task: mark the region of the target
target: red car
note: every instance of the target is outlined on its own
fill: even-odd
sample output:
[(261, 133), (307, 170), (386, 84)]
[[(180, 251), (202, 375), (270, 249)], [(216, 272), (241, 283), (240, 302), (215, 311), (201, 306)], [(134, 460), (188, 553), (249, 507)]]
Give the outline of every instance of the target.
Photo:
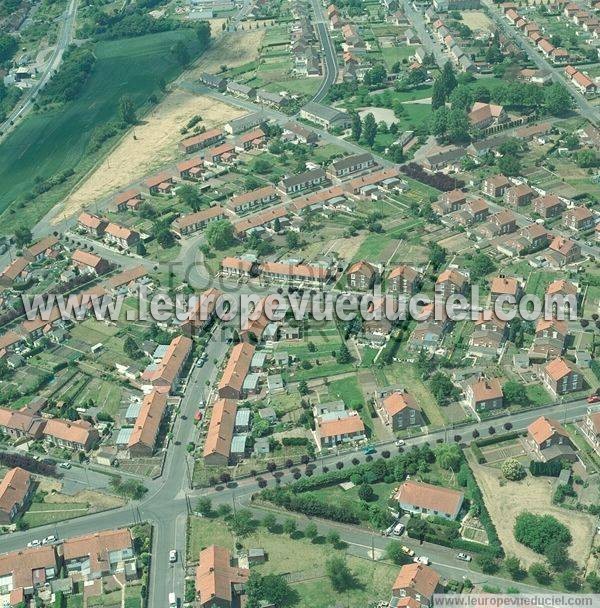
[(600, 395), (595, 394), (593, 395), (592, 395), (587, 398), (587, 402), (591, 404), (600, 402)]

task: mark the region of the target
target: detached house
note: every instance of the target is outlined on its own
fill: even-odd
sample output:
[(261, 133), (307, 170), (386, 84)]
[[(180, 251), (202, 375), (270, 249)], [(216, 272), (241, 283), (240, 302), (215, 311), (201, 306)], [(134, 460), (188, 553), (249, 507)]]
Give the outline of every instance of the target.
[(102, 237), (109, 222), (107, 220), (86, 212), (80, 214), (78, 221), (78, 228), (88, 234), (97, 238)]
[(468, 278), (457, 270), (453, 269), (447, 269), (439, 275), (435, 285), (435, 293), (440, 295), (445, 299), (446, 299), (455, 294), (464, 294), (466, 289), (468, 286)]
[(198, 566), (196, 570), (195, 581), (196, 605), (200, 608), (237, 608), (242, 605), (241, 598), (250, 573), (248, 569), (234, 565), (229, 549), (212, 545), (200, 551)]
[(502, 106), (488, 103), (476, 102), (473, 106), (468, 116), (471, 126), (478, 129), (486, 129), (492, 126), (502, 124), (508, 121), (509, 117)]
[(543, 461), (550, 461), (556, 459), (576, 460), (575, 447), (566, 431), (560, 423), (554, 419), (542, 416), (528, 426), (528, 439), (536, 454)]
[(492, 279), (490, 290), (491, 300), (492, 304), (501, 296), (511, 296), (515, 298), (515, 301), (518, 301), (521, 294), (521, 286), (518, 280), (513, 277), (499, 276)]
[(391, 293), (404, 294), (411, 294), (415, 292), (419, 279), (419, 273), (410, 267), (405, 265), (400, 265), (392, 269), (388, 275), (386, 283), (386, 290)]
[(409, 608), (417, 608), (431, 606), (433, 601), (433, 595), (440, 591), (440, 577), (434, 569), (426, 565), (418, 563), (411, 563), (402, 566), (392, 587), (392, 598), (404, 598), (396, 603), (393, 599), (389, 606), (401, 606)]
[(136, 211), (142, 203), (143, 199), (141, 192), (136, 189), (131, 189), (120, 193), (115, 196), (115, 204), (117, 211), (121, 212), (127, 210)]
[(140, 234), (136, 231), (112, 222), (106, 227), (104, 238), (106, 242), (115, 245), (124, 249), (129, 249), (137, 244), (140, 239)]
[(563, 215), (562, 219), (565, 226), (574, 231), (584, 231), (592, 229), (595, 225), (594, 214), (586, 207), (581, 206), (568, 209)]
[(362, 290), (367, 290), (372, 288), (379, 274), (377, 268), (373, 265), (363, 260), (361, 260), (353, 264), (346, 272), (348, 288)]
[(581, 258), (581, 250), (579, 245), (573, 241), (557, 235), (550, 244), (548, 253), (545, 255), (550, 263), (559, 268), (577, 261)]
[(391, 393), (383, 398), (381, 404), (381, 410), (382, 418), (385, 423), (390, 425), (393, 431), (401, 430), (411, 426), (421, 426), (425, 423), (421, 407), (417, 403), (413, 396), (404, 390), (402, 391), (398, 390)]
[(458, 517), (464, 501), (464, 493), (455, 490), (425, 483), (408, 480), (400, 485), (394, 496), (400, 509), (411, 513), (427, 515), (434, 515), (450, 520), (454, 520)]
[(503, 196), (507, 188), (511, 187), (511, 183), (506, 176), (499, 174), (486, 178), (483, 183), (482, 187), (482, 191), (488, 196), (495, 198)]
[(366, 437), (364, 424), (358, 412), (354, 411), (342, 411), (335, 412), (330, 415), (318, 417), (316, 421), (316, 429), (315, 433), (317, 438), (319, 448), (332, 447), (340, 443), (344, 443), (361, 440)]
[(545, 365), (542, 370), (541, 375), (544, 384), (555, 397), (569, 393), (581, 391), (584, 385), (584, 379), (582, 373), (576, 365), (564, 358), (558, 357)]
[(506, 189), (504, 195), (505, 202), (509, 205), (517, 207), (524, 206), (530, 203), (535, 195), (535, 191), (531, 187), (526, 184), (519, 184)]
[(33, 481), (31, 475), (19, 466), (8, 471), (0, 483), (0, 524), (9, 524), (26, 508), (33, 491)]
[(495, 409), (499, 409), (503, 407), (503, 393), (501, 384), (498, 378), (481, 378), (466, 386), (466, 395), (472, 408), (476, 411), (487, 411)]
[(543, 219), (559, 216), (562, 212), (565, 206), (561, 199), (557, 196), (553, 194), (549, 194), (535, 198), (532, 203), (534, 211), (540, 215)]

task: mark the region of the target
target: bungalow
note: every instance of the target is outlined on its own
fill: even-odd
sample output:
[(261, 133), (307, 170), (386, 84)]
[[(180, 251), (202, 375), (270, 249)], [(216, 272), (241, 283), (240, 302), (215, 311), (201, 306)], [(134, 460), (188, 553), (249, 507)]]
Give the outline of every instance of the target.
[(218, 386), (218, 391), (219, 397), (229, 399), (239, 399), (243, 398), (243, 383), (249, 371), (251, 361), (255, 351), (255, 347), (247, 342), (240, 342), (234, 346), (224, 370)]
[(33, 480), (30, 474), (25, 470), (19, 467), (8, 470), (0, 483), (0, 524), (10, 524), (26, 508), (33, 491)]
[(106, 227), (104, 238), (107, 243), (112, 244), (127, 250), (138, 243), (140, 239), (140, 234), (136, 231), (112, 222)]
[(150, 194), (154, 195), (161, 194), (169, 194), (174, 187), (175, 181), (172, 175), (165, 171), (149, 178), (144, 182)]
[(244, 238), (247, 234), (255, 232), (263, 233), (267, 228), (274, 229), (277, 221), (279, 221), (280, 229), (283, 229), (289, 222), (286, 217), (287, 211), (282, 207), (271, 208), (249, 217), (239, 220), (234, 223), (234, 232), (237, 238)]
[(538, 214), (545, 219), (560, 216), (565, 206), (563, 201), (556, 195), (552, 194), (548, 194), (535, 198), (532, 202), (534, 212)]
[(276, 203), (280, 201), (280, 196), (274, 186), (270, 185), (260, 188), (232, 197), (225, 207), (239, 215), (252, 210)]
[(174, 220), (171, 226), (173, 231), (180, 236), (186, 236), (204, 228), (211, 222), (223, 219), (226, 217), (223, 207), (218, 206), (209, 207), (196, 212), (180, 216)]
[(497, 198), (503, 196), (507, 188), (508, 188), (512, 185), (509, 179), (505, 175), (500, 174), (485, 178), (482, 187), (483, 193), (490, 197)]
[(408, 480), (401, 484), (394, 495), (394, 499), (398, 502), (399, 507), (404, 511), (416, 514), (433, 515), (441, 517), (445, 519), (454, 520), (458, 517), (464, 501), (464, 493), (444, 487)]
[(78, 221), (78, 228), (89, 235), (99, 238), (103, 236), (106, 228), (109, 222), (107, 220), (86, 212), (82, 212), (79, 216)]
[(406, 294), (413, 294), (416, 290), (420, 274), (412, 268), (406, 265), (401, 265), (393, 268), (387, 276), (386, 285), (386, 289), (389, 293)]
[(296, 213), (300, 213), (305, 210), (313, 211), (322, 209), (327, 205), (334, 208), (338, 205), (348, 205), (345, 193), (341, 186), (336, 186), (331, 188), (320, 190), (307, 196), (295, 199), (290, 208)]
[(371, 153), (362, 153), (360, 154), (350, 155), (332, 162), (327, 171), (330, 178), (342, 179), (356, 172), (364, 171), (377, 165), (377, 164)]
[(278, 188), (285, 194), (293, 194), (325, 183), (327, 179), (325, 171), (321, 167), (309, 170), (296, 175), (288, 176), (280, 180)]
[(155, 390), (144, 397), (141, 407), (128, 442), (128, 452), (130, 457), (151, 457), (154, 452), (159, 434), (160, 427), (167, 410), (167, 395)]
[(179, 143), (179, 150), (187, 154), (195, 152), (201, 149), (220, 143), (224, 138), (224, 133), (219, 129), (211, 129), (205, 132), (186, 138)]
[(245, 151), (262, 148), (266, 141), (266, 135), (262, 128), (258, 128), (243, 135), (237, 140), (236, 147), (236, 151)]
[(72, 263), (83, 272), (87, 274), (100, 275), (106, 272), (109, 266), (108, 261), (101, 257), (92, 253), (78, 249), (73, 252), (71, 259)]
[(287, 97), (281, 95), (281, 94), (260, 89), (256, 94), (256, 102), (278, 109), (282, 108), (287, 105), (289, 101)]
[(576, 460), (576, 447), (572, 442), (567, 432), (559, 422), (554, 419), (543, 416), (541, 416), (528, 426), (528, 441), (541, 461), (550, 461), (556, 458), (572, 460)]
[(467, 398), (472, 408), (476, 411), (486, 411), (503, 408), (503, 393), (499, 378), (481, 378), (467, 385), (465, 392)]
[(208, 86), (222, 92), (225, 91), (227, 81), (224, 77), (214, 74), (204, 72), (199, 76), (199, 81)]
[(177, 170), (181, 179), (195, 180), (199, 180), (204, 169), (204, 161), (198, 156), (183, 161), (177, 164)]
[(7, 266), (0, 274), (0, 284), (3, 286), (11, 286), (14, 284), (24, 283), (30, 279), (29, 265), (29, 261), (23, 257), (17, 257), (14, 261)]
[(344, 129), (350, 126), (351, 122), (349, 114), (344, 111), (326, 106), (314, 102), (310, 102), (300, 109), (300, 117), (304, 119), (319, 125), (325, 129), (330, 130), (335, 128)]
[(362, 440), (366, 437), (364, 424), (358, 412), (349, 410), (345, 411), (334, 412), (317, 417), (315, 434), (319, 449), (336, 446), (336, 444), (345, 443)]
[(391, 167), (351, 179), (343, 183), (344, 190), (350, 194), (356, 196), (366, 196), (374, 189), (382, 188), (393, 189), (401, 186), (402, 182), (399, 178), (399, 169), (396, 167)]
[(296, 265), (273, 262), (264, 262), (260, 268), (260, 278), (266, 281), (291, 282), (322, 284), (326, 283), (330, 277), (330, 270), (322, 266), (318, 266), (303, 264)]
[(372, 288), (379, 275), (379, 271), (375, 266), (364, 260), (361, 260), (351, 265), (346, 272), (347, 282), (349, 288), (362, 290), (367, 290)]
[(139, 264), (138, 266), (125, 270), (109, 278), (105, 284), (108, 291), (112, 293), (123, 290), (125, 288), (129, 293), (134, 294), (140, 285), (148, 281), (148, 273), (145, 267)]
[(409, 563), (402, 566), (392, 587), (392, 597), (401, 599), (392, 599), (390, 606), (410, 608), (418, 608), (431, 606), (433, 602), (433, 595), (441, 591), (440, 581), (440, 577), (434, 569), (424, 564), (418, 563)]
[(224, 143), (216, 147), (207, 150), (204, 156), (205, 163), (218, 164), (220, 163), (225, 164), (232, 162), (237, 156), (235, 146), (229, 143)]
[[(136, 189), (131, 189), (120, 193), (115, 196), (115, 203), (117, 212), (122, 212), (128, 210), (134, 211), (138, 209), (143, 200), (141, 192)], [(102, 236), (97, 234), (96, 236)]]
[(519, 184), (505, 189), (504, 198), (506, 204), (517, 207), (524, 206), (530, 203), (535, 195), (535, 191), (531, 187), (526, 184)]
[(586, 207), (578, 206), (568, 209), (563, 215), (562, 221), (566, 227), (574, 231), (583, 231), (592, 229), (595, 225), (595, 219), (593, 213)]
[(224, 130), (231, 135), (236, 135), (238, 134), (262, 125), (266, 122), (265, 117), (261, 112), (254, 112), (238, 118), (233, 119), (224, 125)]
[(49, 236), (43, 238), (23, 251), (23, 257), (30, 262), (37, 262), (42, 261), (54, 255), (54, 253), (60, 248), (60, 243), (57, 237), (53, 236)]
[(405, 390), (397, 390), (389, 394), (382, 399), (380, 413), (384, 423), (390, 425), (393, 431), (398, 431), (406, 428), (410, 426), (422, 426), (425, 422), (424, 416), (421, 408), (413, 396)]
[(555, 397), (569, 393), (581, 391), (584, 385), (583, 375), (577, 366), (568, 360), (561, 357), (558, 357), (551, 361), (544, 366), (541, 373), (543, 383)]
[(256, 98), (256, 89), (247, 85), (234, 82), (235, 81), (229, 81), (226, 86), (227, 92), (235, 96), (252, 100)]

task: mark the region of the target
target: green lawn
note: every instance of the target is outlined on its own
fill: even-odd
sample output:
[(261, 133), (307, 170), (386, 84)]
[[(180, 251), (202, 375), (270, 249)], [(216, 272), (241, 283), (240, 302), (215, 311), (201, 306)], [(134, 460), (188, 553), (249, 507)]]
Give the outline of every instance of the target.
[(143, 105), (151, 94), (159, 92), (158, 82), (162, 79), (169, 80), (175, 77), (181, 70), (170, 50), (176, 41), (182, 40), (195, 45), (195, 34), (193, 30), (183, 29), (129, 39), (97, 43), (94, 51), (97, 58), (94, 70), (81, 95), (75, 100), (57, 109), (28, 116), (0, 146), (0, 211), (4, 211), (1, 232), (11, 232), (17, 224), (33, 225), (52, 206), (61, 193), (53, 191), (16, 211), (13, 203), (32, 188), (36, 177), (47, 178), (61, 171), (71, 168), (89, 169), (95, 155), (86, 155), (87, 147), (94, 130), (115, 118), (120, 97), (129, 93), (138, 107)]
[[(358, 491), (359, 487), (357, 486), (348, 490), (344, 490), (338, 485), (319, 489), (313, 493), (326, 502), (333, 504), (343, 505), (347, 503), (351, 509), (361, 502), (358, 496)], [(388, 502), (390, 497), (398, 485), (398, 483), (382, 483), (371, 484), (374, 494), (374, 500), (369, 504), (376, 504), (384, 509), (388, 509)]]
[[(329, 580), (325, 575), (325, 562), (334, 554), (344, 555), (343, 551), (333, 551), (330, 545), (319, 543), (313, 543), (305, 539), (292, 540), (287, 535), (266, 533), (262, 528), (241, 541), (245, 547), (262, 547), (269, 557), (265, 564), (254, 566), (256, 570), (262, 573), (291, 574), (291, 585), (298, 595), (298, 601), (294, 604), (294, 608), (328, 608), (339, 604), (341, 595), (334, 591)], [(390, 590), (398, 572), (398, 566), (371, 561), (348, 555), (347, 564), (359, 583), (352, 589), (343, 594), (343, 605), (347, 608), (364, 608), (373, 602), (389, 600)], [(200, 549), (210, 544), (223, 545), (233, 550), (234, 539), (224, 523), (220, 520), (190, 517), (188, 548), (188, 561), (197, 562)]]
[(89, 508), (89, 504), (79, 503), (33, 503), (28, 510), (22, 517), (22, 521), (30, 527), (34, 527), (41, 526), (74, 518), (87, 514)]

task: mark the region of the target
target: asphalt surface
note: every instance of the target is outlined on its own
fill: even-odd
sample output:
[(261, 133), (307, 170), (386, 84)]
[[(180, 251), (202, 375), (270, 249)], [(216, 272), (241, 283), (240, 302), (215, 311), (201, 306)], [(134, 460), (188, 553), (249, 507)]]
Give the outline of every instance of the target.
[(24, 117), (31, 108), (39, 91), (41, 91), (59, 67), (61, 63), (64, 52), (72, 41), (75, 28), (78, 0), (70, 0), (69, 4), (61, 18), (62, 23), (58, 33), (57, 42), (46, 68), (41, 77), (33, 87), (26, 90), (25, 94), (0, 126), (0, 132), (2, 132), (0, 139), (7, 135), (12, 129), (17, 120)]
[(323, 56), (323, 66), (324, 78), (319, 88), (313, 98), (313, 102), (321, 102), (326, 96), (332, 85), (336, 82), (338, 73), (338, 67), (336, 51), (330, 36), (328, 22), (325, 15), (323, 6), (320, 0), (311, 0), (311, 4), (314, 13), (313, 20), (321, 44)]

